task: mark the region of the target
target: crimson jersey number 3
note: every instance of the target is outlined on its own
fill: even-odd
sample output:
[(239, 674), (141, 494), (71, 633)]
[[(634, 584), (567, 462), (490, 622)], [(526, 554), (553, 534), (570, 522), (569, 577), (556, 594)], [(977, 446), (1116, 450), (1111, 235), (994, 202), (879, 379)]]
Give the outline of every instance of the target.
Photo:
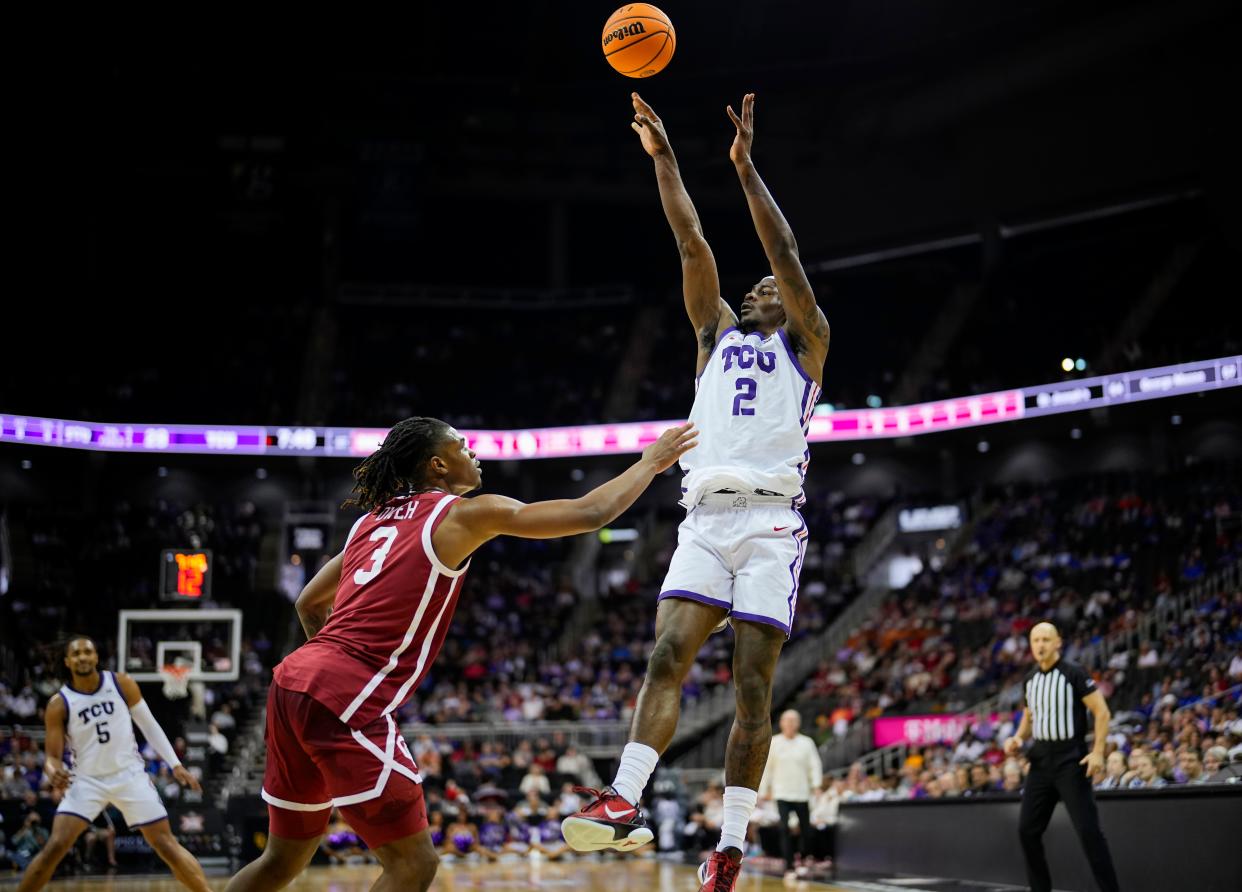
[(377, 528), (368, 539), (374, 543), (382, 539), (383, 543), (371, 553), (371, 566), (356, 571), (353, 578), (356, 585), (364, 585), (376, 577), (381, 571), (384, 563), (394, 543), (398, 533), (398, 528), (394, 526), (383, 526)]

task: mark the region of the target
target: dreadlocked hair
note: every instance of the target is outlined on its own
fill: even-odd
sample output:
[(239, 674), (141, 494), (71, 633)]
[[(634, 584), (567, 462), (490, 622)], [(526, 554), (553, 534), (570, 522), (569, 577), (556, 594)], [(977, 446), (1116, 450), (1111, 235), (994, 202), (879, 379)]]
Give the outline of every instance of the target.
[(359, 507), (369, 512), (374, 511), (392, 499), (422, 485), (423, 468), (446, 438), (449, 427), (445, 422), (429, 417), (411, 417), (400, 422), (392, 428), (378, 449), (354, 469), (354, 496), (344, 503), (343, 507)]

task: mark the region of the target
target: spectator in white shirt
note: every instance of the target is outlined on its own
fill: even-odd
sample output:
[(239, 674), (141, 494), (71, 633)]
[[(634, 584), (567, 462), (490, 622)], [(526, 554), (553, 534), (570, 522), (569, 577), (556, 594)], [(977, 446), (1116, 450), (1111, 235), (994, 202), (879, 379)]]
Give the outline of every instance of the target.
[(801, 716), (796, 710), (788, 710), (781, 715), (779, 722), (780, 732), (772, 740), (764, 773), (759, 788), (759, 799), (776, 799), (780, 821), (779, 826), (786, 869), (786, 876), (796, 878), (792, 835), (789, 825), (790, 814), (797, 814), (800, 854), (805, 857), (808, 832), (811, 826), (809, 803), (822, 781), (822, 765), (820, 755), (810, 736), (800, 734)]
[(1228, 672), (1230, 679), (1236, 682), (1242, 681), (1242, 651), (1234, 655), (1229, 665)]
[(209, 728), (207, 739), (208, 744), (211, 750), (216, 754), (222, 756), (227, 754), (229, 749), (229, 741), (213, 723)]
[(232, 713), (232, 708), (230, 704), (226, 703), (220, 706), (212, 715), (211, 722), (222, 732), (227, 735), (233, 731), (236, 727), (236, 720)]
[(569, 746), (564, 753), (558, 759), (556, 765), (557, 773), (573, 776), (581, 786), (590, 787), (600, 787), (600, 780), (589, 757), (577, 751), (575, 747)]
[(541, 796), (546, 797), (550, 796), (551, 790), (548, 778), (539, 764), (532, 762), (527, 773), (520, 783), (519, 789), (523, 796), (527, 795), (531, 790), (537, 790)]
[(812, 851), (830, 858), (835, 858), (835, 836), (844, 782), (827, 777), (823, 779), (820, 791), (816, 794), (811, 805), (810, 822), (813, 829)]

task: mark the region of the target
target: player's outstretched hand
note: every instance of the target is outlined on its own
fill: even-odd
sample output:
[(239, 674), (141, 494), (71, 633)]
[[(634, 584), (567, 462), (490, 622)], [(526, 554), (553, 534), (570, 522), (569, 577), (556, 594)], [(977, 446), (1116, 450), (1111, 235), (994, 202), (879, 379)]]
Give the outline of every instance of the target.
[(644, 450), (643, 459), (654, 464), (657, 474), (671, 466), (685, 453), (697, 445), (697, 431), (690, 421), (685, 424), (667, 429), (658, 439)]
[(753, 139), (754, 105), (755, 93), (748, 93), (743, 96), (741, 118), (736, 114), (731, 105), (726, 108), (729, 117), (737, 129), (736, 135), (729, 152), (730, 159), (736, 164), (742, 164), (749, 161)]
[(1093, 751), (1079, 761), (1079, 765), (1086, 765), (1085, 774), (1088, 779), (1094, 779), (1103, 775), (1105, 771), (1105, 761), (1103, 755)]
[(632, 92), (632, 102), (634, 110), (634, 119), (630, 126), (639, 134), (643, 147), (651, 157), (656, 157), (671, 152), (669, 141), (661, 120), (654, 111), (640, 96), (637, 92)]
[(201, 785), (197, 778), (192, 774), (183, 766), (177, 766), (172, 772), (174, 777), (181, 785), (186, 786), (197, 793), (201, 793), (202, 789)]
[(64, 791), (70, 784), (72, 779), (69, 773), (62, 764), (54, 765), (50, 762), (44, 765), (45, 776), (53, 789)]

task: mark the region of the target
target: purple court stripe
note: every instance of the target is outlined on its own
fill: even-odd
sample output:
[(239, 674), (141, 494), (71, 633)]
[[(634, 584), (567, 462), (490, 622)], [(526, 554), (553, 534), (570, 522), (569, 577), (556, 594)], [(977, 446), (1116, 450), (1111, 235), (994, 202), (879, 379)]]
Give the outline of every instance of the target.
[(93, 823), (93, 819), (87, 818), (81, 814), (65, 810), (59, 810), (55, 812), (54, 817), (61, 816), (68, 816), (77, 818), (82, 820), (89, 824)]
[(790, 633), (790, 628), (786, 625), (773, 618), (765, 616), (745, 613), (735, 611), (730, 614), (730, 619), (766, 624), (781, 629), (788, 636)]
[(691, 600), (729, 610), (732, 605), (728, 602), (714, 599), (704, 595), (686, 590), (670, 590), (660, 593), (656, 601), (671, 597)]
[(787, 333), (783, 327), (778, 329), (778, 334), (795, 368), (802, 378), (809, 383), (813, 383), (809, 376), (801, 365), (792, 347)]
[(168, 819), (168, 813), (159, 818), (136, 824), (132, 824), (128, 825), (130, 829), (136, 829), (154, 824)]

